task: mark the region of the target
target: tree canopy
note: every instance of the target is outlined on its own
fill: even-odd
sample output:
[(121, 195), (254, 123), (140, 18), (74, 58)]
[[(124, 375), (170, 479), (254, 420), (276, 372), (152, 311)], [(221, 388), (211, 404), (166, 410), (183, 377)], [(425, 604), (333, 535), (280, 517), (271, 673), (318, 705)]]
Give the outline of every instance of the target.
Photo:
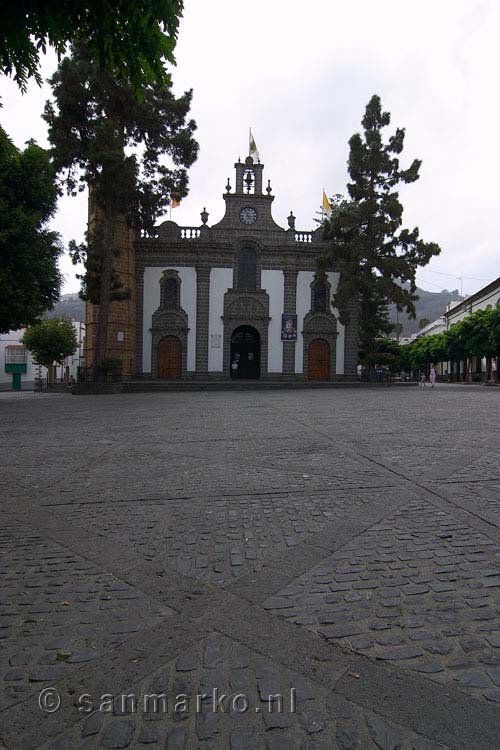
[(57, 190), (54, 171), (47, 152), (31, 141), (23, 151), (16, 148), (3, 129), (0, 128), (0, 333), (33, 324), (45, 310), (50, 309), (58, 298), (62, 279), (56, 262), (62, 250), (58, 234), (47, 229), (47, 223), (56, 210)]
[(403, 208), (396, 188), (401, 183), (406, 184), (418, 181), (421, 162), (415, 159), (407, 169), (401, 168), (399, 158), (404, 146), (405, 130), (399, 127), (384, 143), (382, 130), (390, 124), (390, 113), (382, 111), (380, 98), (374, 95), (368, 104), (362, 121), (363, 135), (356, 133), (350, 138), (348, 167), (351, 181), (348, 185), (349, 200), (337, 201), (330, 218), (324, 222), (324, 238), (331, 242), (331, 249), (320, 262), (322, 266), (332, 266), (341, 273), (334, 301), (342, 323), (348, 322), (350, 317), (349, 307), (353, 299), (359, 301), (360, 315), (360, 347), (369, 352), (379, 334), (390, 333), (387, 305), (393, 302), (399, 311), (405, 310), (415, 316), (416, 285), (415, 278), (417, 268), (428, 263), (441, 250), (436, 243), (425, 243), (420, 239), (418, 227), (411, 230), (402, 227)]
[(32, 354), (35, 362), (49, 368), (55, 363), (59, 364), (63, 362), (65, 358), (71, 355), (76, 351), (78, 342), (75, 329), (70, 321), (63, 318), (50, 318), (42, 321), (27, 329), (23, 337), (22, 341), (26, 347)]
[(500, 308), (486, 310), (479, 310), (461, 320), (442, 333), (431, 335), (421, 336), (411, 343), (400, 348), (404, 363), (401, 369), (428, 369), (431, 364), (441, 362), (456, 362), (463, 361), (469, 364), (472, 357), (492, 359), (494, 357), (500, 357)]
[(177, 37), (179, 20), (183, 7), (183, 0), (136, 0), (130, 3), (119, 0), (72, 0), (68, 3), (57, 0), (4, 0), (2, 7), (2, 23), (0, 29), (0, 61), (2, 73), (13, 76), (23, 91), (31, 76), (41, 85), (41, 77), (39, 71), (40, 54), (52, 47), (60, 57), (66, 50), (68, 45), (84, 41), (93, 60), (123, 83), (130, 85), (137, 94), (145, 83), (164, 84), (167, 78), (163, 62), (174, 62), (173, 52)]
[(172, 93), (170, 78), (163, 87), (145, 85), (140, 101), (135, 97), (131, 88), (120, 83), (96, 64), (84, 44), (74, 47), (72, 56), (63, 59), (51, 81), (55, 101), (46, 103), (44, 118), (48, 124), (53, 163), (68, 193), (73, 194), (89, 185), (97, 219), (94, 226), (90, 226), (86, 246), (72, 246), (74, 258), (84, 259), (86, 267), (82, 290), (83, 298), (99, 305), (97, 323), (96, 366), (106, 358), (107, 330), (110, 302), (114, 299), (123, 299), (127, 294), (114, 270), (113, 259), (119, 252), (115, 240), (115, 229), (119, 219), (125, 219), (130, 226), (149, 234), (153, 233), (157, 217), (166, 211), (172, 195), (183, 197), (188, 193), (187, 169), (197, 158), (198, 145), (193, 136), (197, 125), (188, 117), (192, 95), (190, 90), (177, 99)]

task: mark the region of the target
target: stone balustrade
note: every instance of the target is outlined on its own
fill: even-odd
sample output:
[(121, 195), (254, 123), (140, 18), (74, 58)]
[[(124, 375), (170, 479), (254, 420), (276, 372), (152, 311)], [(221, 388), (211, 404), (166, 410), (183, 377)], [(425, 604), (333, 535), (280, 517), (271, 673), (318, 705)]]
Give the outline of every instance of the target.
[(312, 241), (312, 234), (314, 234), (310, 231), (299, 231), (295, 232), (295, 241), (298, 242), (307, 243), (311, 243)]

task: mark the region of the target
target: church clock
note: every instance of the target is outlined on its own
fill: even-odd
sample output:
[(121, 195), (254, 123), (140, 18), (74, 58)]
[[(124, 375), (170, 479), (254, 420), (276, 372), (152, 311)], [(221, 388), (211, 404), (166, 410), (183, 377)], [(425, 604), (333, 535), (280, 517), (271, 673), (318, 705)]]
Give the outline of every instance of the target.
[(240, 214), (239, 214), (241, 222), (246, 225), (250, 225), (256, 222), (257, 218), (257, 213), (255, 209), (251, 207), (245, 207), (240, 210)]

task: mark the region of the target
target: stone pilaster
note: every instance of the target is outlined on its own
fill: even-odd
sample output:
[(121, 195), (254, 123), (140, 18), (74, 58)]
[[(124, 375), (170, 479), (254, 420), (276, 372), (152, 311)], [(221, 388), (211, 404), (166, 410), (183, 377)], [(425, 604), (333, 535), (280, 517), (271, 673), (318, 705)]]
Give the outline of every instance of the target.
[(353, 301), (350, 305), (350, 320), (345, 329), (344, 360), (344, 378), (349, 379), (357, 379), (358, 375), (357, 371), (358, 361), (359, 335), (359, 307), (358, 303)]
[[(297, 279), (298, 271), (290, 269), (284, 269), (284, 306), (283, 313), (296, 314)], [(283, 341), (283, 374), (292, 375), (295, 373), (295, 355), (296, 341)]]
[(196, 325), (196, 377), (208, 377), (208, 355), (209, 337), (208, 333), (209, 323), (209, 298), (210, 276), (210, 266), (203, 264), (198, 264), (196, 269), (197, 273)]

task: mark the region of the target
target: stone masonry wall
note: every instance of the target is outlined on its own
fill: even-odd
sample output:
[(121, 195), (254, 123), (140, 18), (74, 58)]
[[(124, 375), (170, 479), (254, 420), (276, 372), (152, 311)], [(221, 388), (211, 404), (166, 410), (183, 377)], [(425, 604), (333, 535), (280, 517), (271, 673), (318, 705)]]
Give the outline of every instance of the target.
[[(122, 363), (122, 371), (124, 376), (129, 377), (135, 375), (135, 346), (136, 342), (135, 331), (136, 320), (135, 309), (136, 302), (134, 238), (135, 234), (124, 221), (120, 220), (117, 225), (115, 233), (116, 244), (121, 254), (114, 257), (114, 269), (123, 283), (125, 288), (132, 290), (130, 299), (111, 302), (109, 315), (108, 338), (106, 358), (120, 359)], [(86, 303), (86, 335), (84, 351), (86, 367), (91, 367), (93, 363), (97, 325), (97, 314), (98, 306)], [(90, 223), (95, 220), (95, 214), (90, 214)]]

